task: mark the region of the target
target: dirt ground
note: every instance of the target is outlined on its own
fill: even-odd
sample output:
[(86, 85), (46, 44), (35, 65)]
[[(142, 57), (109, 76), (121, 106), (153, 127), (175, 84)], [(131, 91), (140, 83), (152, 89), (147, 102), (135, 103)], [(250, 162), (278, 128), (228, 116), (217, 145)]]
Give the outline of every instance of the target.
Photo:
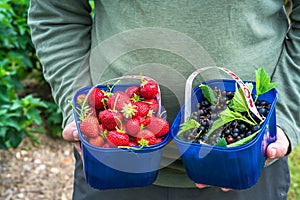
[(0, 200), (16, 200), (20, 199), (29, 200), (37, 199), (42, 200), (70, 200), (72, 196), (74, 161), (72, 150), (72, 145), (63, 141), (62, 139), (54, 139), (44, 134), (39, 134), (41, 145), (37, 147), (33, 145), (28, 139), (25, 139), (17, 149), (4, 150), (0, 150)]

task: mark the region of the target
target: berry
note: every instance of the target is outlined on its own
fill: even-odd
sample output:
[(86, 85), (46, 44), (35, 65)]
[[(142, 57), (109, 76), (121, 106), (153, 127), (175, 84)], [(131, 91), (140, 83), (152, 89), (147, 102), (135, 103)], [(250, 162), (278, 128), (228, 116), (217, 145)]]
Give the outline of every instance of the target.
[(125, 125), (126, 132), (130, 135), (134, 136), (135, 135), (141, 130), (141, 124), (139, 118), (135, 117), (136, 118), (129, 119)]
[(144, 129), (140, 131), (139, 132), (136, 136), (136, 139), (139, 145), (142, 146), (147, 146), (151, 145), (156, 144), (156, 138), (154, 133), (149, 130), (145, 129)]
[(89, 143), (94, 146), (102, 147), (104, 144), (105, 143), (103, 138), (100, 136), (96, 136), (98, 137), (91, 138), (89, 139)]
[(123, 118), (121, 113), (110, 110), (104, 110), (99, 113), (99, 119), (102, 124), (103, 125), (105, 129), (110, 130), (108, 131), (116, 129), (116, 127), (120, 127), (120, 125), (122, 121)]
[(152, 111), (153, 109), (153, 112), (157, 113), (159, 108), (159, 104), (157, 100), (155, 99), (147, 99), (143, 101), (147, 104), (148, 104), (149, 107)]
[(150, 109), (149, 105), (143, 102), (135, 102), (133, 105), (136, 107), (134, 108), (138, 111), (137, 112), (133, 114), (136, 116), (140, 116), (144, 117), (148, 115)]
[(96, 109), (101, 110), (103, 110), (104, 109), (106, 105), (107, 97), (105, 94), (105, 93), (102, 89), (98, 88), (93, 88), (88, 97), (89, 102), (92, 107), (93, 105)]
[(107, 135), (106, 138), (108, 142), (110, 145), (110, 146), (114, 147), (123, 146), (128, 146), (129, 144), (129, 136), (124, 132), (120, 130), (112, 130), (114, 131), (110, 131)]
[(123, 110), (124, 105), (132, 103), (131, 102), (131, 101), (129, 97), (126, 93), (121, 91), (118, 91), (113, 94), (113, 95), (108, 98), (108, 108), (112, 110), (121, 111)]
[(158, 84), (153, 80), (144, 80), (141, 85), (140, 88), (140, 94), (143, 98), (148, 99), (154, 99), (155, 97), (158, 93)]
[(146, 126), (147, 129), (154, 133), (156, 137), (161, 137), (165, 135), (169, 132), (169, 123), (164, 119), (160, 117), (155, 117), (155, 116), (151, 118), (150, 124)]
[(89, 116), (83, 120), (80, 124), (80, 131), (88, 137), (93, 138), (98, 136), (100, 132), (100, 128), (99, 123), (97, 118), (93, 116)]
[(78, 106), (82, 106), (85, 101), (86, 97), (86, 94), (80, 94), (76, 99), (76, 103)]
[(125, 93), (131, 98), (135, 96), (135, 95), (139, 96), (140, 90), (141, 89), (137, 86), (131, 86), (129, 87), (125, 90)]

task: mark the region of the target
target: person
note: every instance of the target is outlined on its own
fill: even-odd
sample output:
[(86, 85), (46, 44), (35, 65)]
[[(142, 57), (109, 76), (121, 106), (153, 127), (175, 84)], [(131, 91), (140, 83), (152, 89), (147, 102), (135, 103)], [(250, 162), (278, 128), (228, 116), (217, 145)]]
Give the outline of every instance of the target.
[[(31, 0), (29, 9), (28, 22), (37, 54), (43, 67), (44, 76), (51, 86), (53, 97), (63, 112), (63, 139), (75, 144), (74, 154), (76, 159), (73, 199), (161, 199), (273, 199), (287, 199), (290, 181), (287, 157), (298, 143), (300, 131), (299, 101), (300, 97), (298, 86), (300, 85), (298, 74), (300, 70), (300, 33), (299, 28), (300, 18), (300, 0), (294, 0), (289, 22), (282, 1), (265, 0), (251, 1), (208, 1), (198, 0), (176, 1), (167, 0), (161, 1), (115, 1), (95, 0), (93, 13), (89, 0), (49, 0), (45, 1)], [(168, 113), (168, 119), (171, 123), (179, 109), (182, 90), (177, 91), (194, 70), (212, 64), (218, 66), (224, 66), (239, 75), (244, 80), (251, 79), (255, 69), (263, 66), (274, 81), (278, 82), (277, 88), (279, 96), (276, 108), (277, 140), (268, 146), (266, 153), (268, 158), (267, 163), (257, 183), (249, 189), (241, 190), (233, 190), (205, 185), (201, 183), (193, 183), (187, 176), (180, 159), (176, 160), (160, 170), (155, 184), (144, 187), (109, 190), (97, 190), (90, 187), (85, 181), (80, 153), (79, 140), (71, 108), (66, 101), (71, 100), (77, 88), (98, 83), (128, 74), (138, 74), (142, 71), (146, 75), (151, 76), (163, 85), (162, 99)]]

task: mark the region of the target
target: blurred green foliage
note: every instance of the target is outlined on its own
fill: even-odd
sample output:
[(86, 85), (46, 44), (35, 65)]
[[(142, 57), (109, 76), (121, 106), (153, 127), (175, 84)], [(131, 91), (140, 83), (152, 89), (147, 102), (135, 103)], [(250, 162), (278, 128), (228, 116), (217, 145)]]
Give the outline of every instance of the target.
[[(0, 148), (4, 149), (12, 147), (15, 148), (19, 145), (23, 138), (27, 136), (34, 140), (35, 145), (39, 143), (38, 137), (34, 134), (36, 130), (35, 126), (42, 125), (43, 121), (41, 114), (43, 109), (47, 111), (49, 107), (57, 112), (47, 113), (46, 122), (46, 124), (50, 124), (53, 127), (60, 127), (61, 121), (61, 113), (55, 103), (52, 101), (47, 102), (37, 96), (30, 94), (24, 95), (24, 88), (21, 81), (29, 77), (37, 80), (41, 84), (46, 84), (41, 73), (41, 67), (35, 53), (34, 47), (31, 41), (29, 26), (27, 24), (27, 13), (29, 4), (29, 0), (1, 0), (0, 5), (0, 103)], [(56, 121), (47, 121), (49, 119), (56, 118)], [(58, 135), (57, 132), (54, 133), (50, 131), (50, 134)]]

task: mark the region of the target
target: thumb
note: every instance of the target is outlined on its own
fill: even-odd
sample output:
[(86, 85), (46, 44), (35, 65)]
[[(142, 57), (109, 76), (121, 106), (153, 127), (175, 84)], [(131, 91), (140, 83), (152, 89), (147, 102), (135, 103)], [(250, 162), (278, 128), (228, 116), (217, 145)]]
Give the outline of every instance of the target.
[(289, 141), (286, 136), (282, 129), (281, 128), (277, 128), (277, 140), (273, 143), (272, 143), (267, 147), (266, 154), (269, 159), (271, 159), (280, 158), (285, 156), (288, 150), (289, 145)]
[(74, 142), (79, 141), (78, 133), (77, 128), (75, 122), (76, 121), (73, 121), (67, 125), (64, 129), (62, 133), (63, 139), (69, 142)]

